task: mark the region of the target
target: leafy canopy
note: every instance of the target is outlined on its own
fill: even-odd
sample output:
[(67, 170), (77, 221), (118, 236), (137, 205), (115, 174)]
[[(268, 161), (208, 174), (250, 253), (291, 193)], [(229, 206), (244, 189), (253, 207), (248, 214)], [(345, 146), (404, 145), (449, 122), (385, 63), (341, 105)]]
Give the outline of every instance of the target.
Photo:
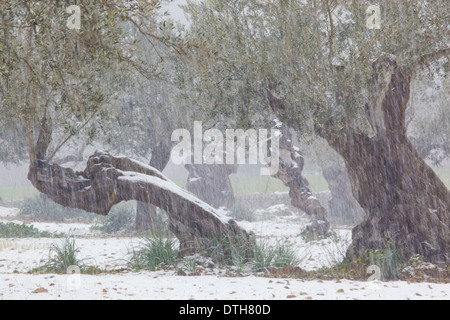
[[(367, 133), (369, 129), (365, 105), (375, 99), (376, 91), (373, 84), (373, 62), (383, 56), (395, 59), (398, 67), (407, 69), (412, 77), (423, 60), (423, 56), (448, 47), (448, 12), (449, 2), (445, 0), (395, 0), (377, 0), (380, 11), (380, 29), (367, 28), (367, 22), (374, 12), (366, 12), (373, 1), (327, 0), (310, 0), (306, 1), (288, 0), (208, 0), (200, 2), (189, 1), (187, 9), (192, 18), (192, 22), (189, 39), (196, 57), (192, 65), (190, 77), (203, 102), (213, 112), (231, 113), (240, 105), (248, 116), (268, 109), (267, 96), (283, 102), (283, 107), (276, 112), (304, 131), (311, 131), (313, 126), (331, 124), (337, 130), (344, 127)], [(245, 104), (253, 96), (257, 103)], [(246, 91), (240, 98), (235, 95)]]
[[(51, 127), (54, 135), (58, 134), (60, 138), (50, 151), (50, 157), (65, 143), (82, 132), (93, 136), (95, 131), (102, 128), (101, 120), (110, 117), (116, 99), (130, 72), (142, 74), (148, 77), (156, 76), (158, 71), (151, 65), (143, 64), (138, 54), (139, 44), (136, 33), (140, 34), (150, 43), (168, 40), (157, 37), (154, 17), (156, 10), (160, 8), (160, 1), (113, 1), (109, 0), (63, 1), (12, 0), (0, 2), (0, 128), (0, 145), (7, 143), (15, 145), (7, 151), (0, 153), (0, 160), (7, 161), (21, 160), (26, 152), (33, 158), (37, 137), (44, 127)], [(68, 21), (73, 18), (71, 10), (67, 11), (70, 5), (79, 5), (81, 16), (80, 29), (68, 28)], [(17, 137), (17, 141), (5, 141), (12, 136)]]

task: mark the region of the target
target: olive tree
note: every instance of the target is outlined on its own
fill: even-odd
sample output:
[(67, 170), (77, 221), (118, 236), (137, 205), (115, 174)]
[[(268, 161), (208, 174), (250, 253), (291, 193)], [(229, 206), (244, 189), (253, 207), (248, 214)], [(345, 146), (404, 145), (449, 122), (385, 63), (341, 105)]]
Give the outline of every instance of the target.
[(448, 42), (448, 0), (417, 1), (399, 0), (380, 0), (375, 7), (370, 1), (353, 1), (233, 0), (227, 1), (211, 0), (198, 3), (191, 2), (188, 7), (192, 20), (190, 36), (193, 58), (192, 68), (197, 70), (196, 84), (211, 109), (223, 110), (242, 88), (252, 92), (256, 101), (242, 107), (240, 111), (227, 109), (227, 113), (261, 113), (269, 108), (283, 121), (288, 123), (300, 133), (321, 136), (343, 158), (348, 169), (354, 196), (365, 211), (366, 219), (353, 230), (353, 243), (348, 252), (348, 258), (364, 254), (367, 250), (385, 248), (390, 244), (402, 251), (404, 260), (418, 253), (429, 261), (446, 263), (449, 259), (448, 250), (450, 243), (450, 193), (435, 173), (421, 158), (407, 136), (405, 116), (411, 92), (411, 82), (421, 70), (431, 65), (438, 65), (447, 75), (450, 50)]
[[(179, 188), (156, 169), (125, 157), (116, 157), (104, 152), (97, 152), (90, 157), (83, 173), (59, 165), (52, 160), (66, 143), (91, 128), (101, 128), (112, 115), (117, 98), (123, 88), (122, 83), (137, 72), (143, 76), (150, 79), (159, 75), (153, 64), (148, 65), (144, 63), (143, 55), (139, 55), (139, 41), (130, 31), (132, 25), (150, 43), (160, 42), (181, 54), (182, 48), (164, 32), (164, 23), (160, 33), (154, 18), (161, 1), (79, 1), (74, 5), (68, 1), (40, 1), (14, 0), (0, 3), (0, 123), (12, 122), (11, 128), (24, 128), (24, 142), (19, 151), (26, 150), (30, 162), (28, 179), (39, 191), (61, 205), (80, 209), (106, 216), (114, 205), (123, 201), (135, 200), (154, 204), (169, 213), (171, 231), (179, 238), (182, 255), (206, 249), (212, 238), (223, 237), (225, 246), (228, 241), (250, 241), (250, 235), (230, 219), (225, 218), (213, 208)], [(54, 135), (63, 131), (66, 138), (55, 145)], [(7, 133), (8, 127), (2, 127), (1, 137), (13, 134)]]

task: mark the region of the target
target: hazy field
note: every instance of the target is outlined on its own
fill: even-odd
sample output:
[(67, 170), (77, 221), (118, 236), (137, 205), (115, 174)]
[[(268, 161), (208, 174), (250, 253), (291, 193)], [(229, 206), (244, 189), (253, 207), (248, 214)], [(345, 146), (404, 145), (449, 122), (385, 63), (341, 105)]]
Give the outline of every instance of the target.
[[(241, 195), (248, 194), (261, 193), (288, 192), (289, 190), (280, 180), (270, 177), (252, 176), (250, 177), (231, 177), (231, 181), (236, 194)], [(6, 203), (21, 200), (27, 197), (32, 197), (38, 195), (38, 193), (34, 188), (30, 186), (8, 187), (0, 186), (0, 196)], [(315, 192), (328, 191), (328, 184), (322, 175), (317, 173), (307, 173), (303, 175), (308, 179), (312, 191)], [(450, 168), (437, 168), (435, 170), (440, 177), (450, 190)], [(178, 181), (177, 184), (183, 187), (186, 183), (182, 181)]]

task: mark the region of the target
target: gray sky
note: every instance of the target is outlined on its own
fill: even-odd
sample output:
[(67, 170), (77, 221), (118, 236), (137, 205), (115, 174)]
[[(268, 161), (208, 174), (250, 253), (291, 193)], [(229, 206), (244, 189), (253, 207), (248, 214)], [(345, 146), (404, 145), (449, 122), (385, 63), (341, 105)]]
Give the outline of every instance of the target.
[(187, 19), (183, 11), (179, 6), (180, 5), (184, 5), (186, 4), (186, 0), (174, 0), (174, 1), (164, 7), (165, 10), (168, 10), (174, 20), (175, 21), (185, 25), (189, 24), (188, 23)]

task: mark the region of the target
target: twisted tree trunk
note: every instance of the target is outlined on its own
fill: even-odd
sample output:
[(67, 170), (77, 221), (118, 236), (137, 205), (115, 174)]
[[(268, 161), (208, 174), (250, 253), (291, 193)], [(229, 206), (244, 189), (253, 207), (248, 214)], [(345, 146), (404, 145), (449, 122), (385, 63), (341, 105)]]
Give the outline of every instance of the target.
[[(290, 189), (289, 193), (293, 206), (305, 212), (311, 217), (312, 223), (308, 226), (306, 231), (311, 234), (321, 236), (327, 234), (330, 228), (330, 224), (326, 217), (326, 211), (318, 199), (314, 197), (309, 187), (309, 183), (302, 175), (304, 164), (304, 157), (299, 153), (299, 149), (294, 144), (294, 138), (290, 128), (283, 125), (280, 128), (279, 124), (275, 123), (276, 128), (281, 129), (280, 144), (280, 164), (278, 172), (275, 176), (282, 181)], [(271, 93), (277, 87), (272, 84), (263, 92), (263, 94), (276, 116), (282, 110), (287, 110), (284, 102)]]
[(289, 189), (289, 193), (291, 200), (293, 206), (300, 209), (310, 216), (312, 221), (311, 225), (307, 226), (307, 231), (313, 235), (322, 236), (328, 233), (330, 226), (326, 216), (326, 211), (317, 198), (313, 196), (312, 192), (309, 187), (309, 182), (302, 176), (304, 165), (304, 157), (299, 153), (300, 151), (294, 144), (294, 138), (289, 128), (283, 126), (280, 141), (280, 168), (275, 176), (283, 182)]
[(219, 238), (224, 239), (224, 246), (228, 242), (250, 243), (253, 239), (250, 234), (240, 228), (234, 220), (222, 216), (212, 207), (194, 197), (170, 181), (154, 168), (127, 158), (117, 158), (105, 153), (96, 153), (88, 160), (86, 169), (82, 172), (75, 172), (71, 169), (63, 168), (56, 164), (48, 164), (44, 161), (36, 159), (30, 163), (29, 174), (28, 178), (36, 188), (57, 203), (67, 207), (80, 209), (102, 215), (107, 215), (112, 207), (120, 202), (134, 200), (154, 204), (167, 212), (169, 216), (171, 229), (180, 241), (181, 255), (188, 255), (198, 252), (204, 252), (208, 247), (211, 240)]
[(347, 166), (355, 197), (366, 212), (366, 217), (363, 223), (353, 230), (353, 243), (348, 252), (349, 257), (363, 255), (368, 249), (381, 249), (393, 244), (402, 253), (405, 260), (416, 254), (423, 256), (427, 261), (438, 263), (448, 263), (450, 259), (450, 193), (435, 173), (421, 158), (407, 138), (405, 116), (410, 93), (410, 78), (408, 73), (397, 66), (394, 60), (387, 58), (380, 58), (374, 65), (374, 87), (379, 89), (373, 103), (368, 106), (369, 119), (375, 133), (373, 137), (343, 129), (338, 135), (319, 128), (318, 131), (344, 159)]

